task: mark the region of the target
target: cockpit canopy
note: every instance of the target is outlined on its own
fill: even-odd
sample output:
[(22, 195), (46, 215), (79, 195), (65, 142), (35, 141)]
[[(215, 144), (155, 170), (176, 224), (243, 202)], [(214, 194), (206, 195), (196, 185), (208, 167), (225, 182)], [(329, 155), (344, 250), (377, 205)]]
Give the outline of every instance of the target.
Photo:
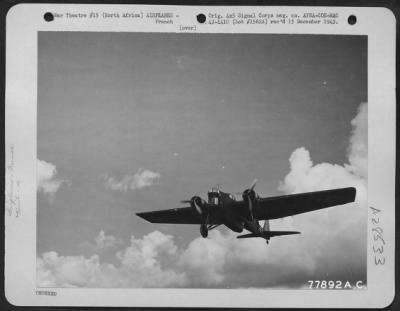
[(208, 192), (208, 203), (214, 205), (218, 205), (219, 203), (219, 196), (220, 192), (219, 189), (215, 188), (211, 188)]

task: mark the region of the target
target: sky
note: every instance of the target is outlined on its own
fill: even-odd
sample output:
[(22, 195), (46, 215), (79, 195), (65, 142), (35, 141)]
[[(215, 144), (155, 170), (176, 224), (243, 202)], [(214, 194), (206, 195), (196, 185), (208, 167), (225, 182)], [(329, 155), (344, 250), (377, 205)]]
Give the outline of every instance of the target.
[[(128, 287), (303, 288), (309, 279), (366, 281), (367, 97), (367, 38), (360, 36), (218, 34), (39, 32), (38, 49), (37, 159), (37, 277), (39, 286), (74, 287)], [(351, 186), (357, 187), (357, 203), (270, 222), (272, 229), (289, 228), (302, 231), (301, 235), (273, 239), (268, 247), (262, 239), (237, 240), (234, 233), (222, 227), (211, 231), (208, 239), (199, 238), (199, 227), (191, 225), (151, 224), (136, 216), (137, 212), (181, 207), (179, 201), (197, 194), (205, 198), (208, 189), (217, 185), (226, 193), (242, 191), (258, 178), (256, 190), (262, 197)]]

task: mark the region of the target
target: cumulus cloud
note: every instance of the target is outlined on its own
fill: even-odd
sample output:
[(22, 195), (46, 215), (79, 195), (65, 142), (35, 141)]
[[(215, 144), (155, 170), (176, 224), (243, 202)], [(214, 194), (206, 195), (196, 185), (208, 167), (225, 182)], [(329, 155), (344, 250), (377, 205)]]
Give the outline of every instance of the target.
[[(311, 276), (314, 268), (314, 262), (305, 251), (299, 253), (291, 249), (284, 240), (267, 248), (264, 241), (257, 239), (242, 241), (236, 239), (233, 232), (210, 231), (209, 239), (196, 238), (185, 248), (178, 248), (174, 241), (172, 236), (155, 231), (141, 238), (131, 237), (130, 245), (116, 254), (118, 264), (109, 264), (101, 261), (101, 255), (95, 254), (87, 257), (83, 256), (64, 256), (54, 252), (46, 252), (37, 258), (37, 283), (39, 287), (179, 287), (260, 287), (282, 286), (286, 282), (276, 283), (277, 279), (287, 277), (293, 270)], [(293, 255), (300, 259), (293, 261)]]
[(107, 248), (115, 246), (117, 244), (117, 240), (114, 236), (105, 234), (104, 230), (101, 230), (97, 236), (96, 235), (95, 242), (97, 247), (102, 249), (103, 248)]
[(104, 230), (101, 230), (94, 239), (93, 241), (84, 241), (79, 244), (80, 248), (86, 252), (91, 252), (100, 254), (105, 255), (103, 254), (108, 253), (115, 252), (116, 248), (121, 246), (123, 244), (123, 240), (119, 238), (117, 238), (112, 235), (110, 235), (106, 234)]
[(51, 163), (37, 159), (37, 191), (51, 196), (55, 194), (61, 186), (61, 185), (67, 181), (57, 178), (57, 170), (55, 165)]
[(173, 241), (173, 237), (169, 235), (165, 235), (155, 230), (141, 239), (131, 238), (130, 245), (123, 250), (117, 253), (118, 265), (101, 262), (100, 256), (96, 254), (89, 257), (79, 256), (62, 256), (55, 252), (47, 252), (41, 255), (37, 260), (37, 283), (39, 287), (153, 287), (180, 286), (186, 282), (184, 273), (178, 273), (172, 269), (162, 267), (160, 258), (164, 256), (171, 257), (176, 256), (177, 248)]
[(353, 128), (349, 146), (348, 153), (349, 164), (350, 165), (346, 166), (348, 170), (361, 177), (366, 179), (368, 172), (368, 106), (366, 102), (360, 105), (358, 114), (351, 122)]
[(118, 180), (113, 177), (107, 176), (105, 185), (106, 189), (125, 192), (129, 190), (134, 190), (141, 189), (152, 186), (156, 179), (160, 179), (160, 173), (156, 172), (146, 169), (140, 169), (133, 175), (128, 175), (124, 176), (121, 180)]
[(117, 253), (117, 256), (121, 263), (122, 271), (129, 276), (129, 280), (133, 278), (136, 285), (146, 287), (153, 287), (178, 286), (186, 282), (184, 273), (179, 273), (172, 269), (163, 269), (161, 263), (161, 257), (168, 257), (173, 259), (177, 254), (177, 247), (175, 244), (171, 235), (166, 235), (158, 231), (154, 231), (140, 239), (131, 238), (131, 244), (122, 252)]
[(367, 142), (367, 103), (361, 104), (357, 115), (351, 122), (353, 128), (351, 136), (349, 140), (348, 155), (348, 163), (343, 165), (327, 163), (313, 164), (310, 153), (306, 148), (302, 147), (295, 150), (290, 157), (290, 171), (280, 185), (279, 190), (288, 194), (302, 192), (353, 186), (357, 188), (357, 196), (356, 200), (360, 205), (365, 206), (366, 202), (367, 176), (367, 151), (368, 147)]
[(100, 264), (99, 256), (94, 255), (89, 258), (86, 258), (82, 256), (61, 256), (54, 252), (47, 252), (37, 259), (37, 277), (38, 285), (42, 287), (73, 287), (101, 285), (100, 280), (105, 277), (109, 279), (116, 273), (114, 267)]
[[(283, 280), (294, 271), (298, 274), (312, 275), (315, 264), (310, 255), (305, 251), (294, 250), (291, 246), (294, 241), (283, 238), (277, 243), (272, 243), (267, 247), (264, 240), (260, 239), (237, 240), (236, 233), (229, 231), (222, 232), (216, 229), (215, 231), (211, 231), (208, 239), (198, 238), (191, 242), (187, 248), (183, 251), (178, 264), (186, 272), (191, 286), (200, 287), (263, 287), (282, 286), (286, 284)], [(278, 282), (279, 278), (283, 279), (281, 283)], [(293, 260), (294, 256), (298, 260)]]

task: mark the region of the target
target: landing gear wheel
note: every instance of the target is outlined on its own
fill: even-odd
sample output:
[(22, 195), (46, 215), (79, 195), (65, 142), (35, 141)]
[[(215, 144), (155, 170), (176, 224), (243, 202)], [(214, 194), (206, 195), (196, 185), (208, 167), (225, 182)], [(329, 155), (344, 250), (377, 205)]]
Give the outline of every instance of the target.
[(201, 224), (200, 227), (200, 231), (201, 235), (203, 238), (207, 238), (208, 234), (208, 229), (206, 225), (205, 224)]

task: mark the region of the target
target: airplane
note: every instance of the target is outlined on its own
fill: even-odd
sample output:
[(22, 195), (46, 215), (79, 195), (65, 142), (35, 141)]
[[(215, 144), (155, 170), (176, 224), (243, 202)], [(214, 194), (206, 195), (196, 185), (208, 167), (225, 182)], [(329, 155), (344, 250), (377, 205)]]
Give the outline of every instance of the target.
[[(251, 232), (236, 237), (240, 239), (251, 238), (265, 238), (267, 245), (272, 237), (297, 234), (301, 233), (297, 231), (270, 231), (269, 220), (277, 219), (348, 203), (354, 202), (356, 194), (356, 189), (351, 187), (270, 197), (262, 198), (254, 191), (257, 180), (255, 180), (249, 188), (243, 191), (241, 200), (237, 200), (233, 194), (222, 192), (219, 188), (213, 188), (208, 191), (208, 201), (206, 201), (199, 196), (195, 195), (189, 200), (184, 200), (180, 202), (183, 204), (189, 204), (189, 206), (178, 208), (136, 213), (136, 215), (152, 223), (185, 224), (195, 224), (200, 225), (200, 233), (203, 238), (207, 238), (209, 231), (221, 225), (224, 225), (234, 232), (241, 233), (245, 229)], [(265, 220), (262, 228), (259, 222), (260, 220)]]

